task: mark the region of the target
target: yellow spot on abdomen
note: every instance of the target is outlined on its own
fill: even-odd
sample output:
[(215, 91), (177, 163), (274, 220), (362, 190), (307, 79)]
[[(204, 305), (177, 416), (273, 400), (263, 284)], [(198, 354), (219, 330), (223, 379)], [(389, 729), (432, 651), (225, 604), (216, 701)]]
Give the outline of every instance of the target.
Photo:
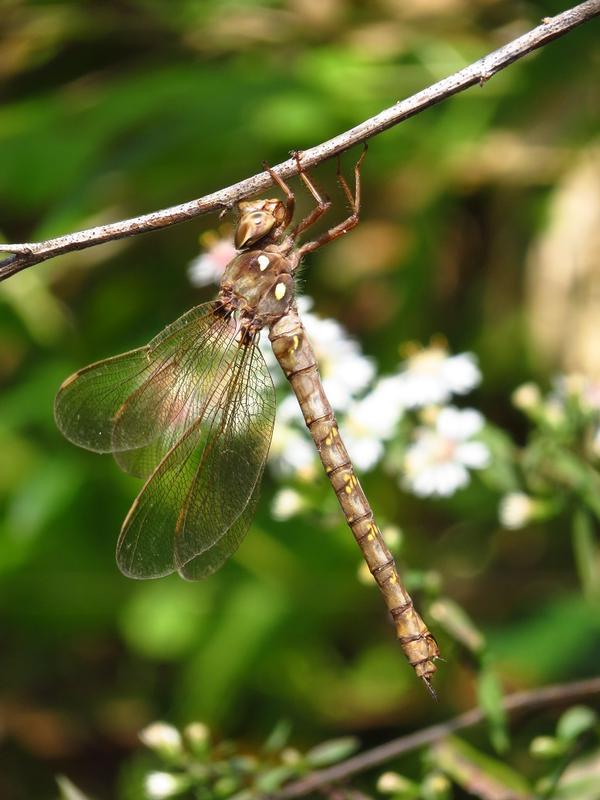
[(298, 335), (294, 335), (293, 338), (292, 345), (289, 347), (288, 352), (290, 355), (292, 354), (298, 349), (299, 345), (299, 339)]

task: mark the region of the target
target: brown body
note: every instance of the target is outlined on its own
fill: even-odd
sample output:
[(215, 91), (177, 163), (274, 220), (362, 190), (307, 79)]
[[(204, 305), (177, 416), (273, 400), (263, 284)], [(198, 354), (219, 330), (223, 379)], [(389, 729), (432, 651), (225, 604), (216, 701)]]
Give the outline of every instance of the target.
[[(329, 203), (322, 200), (312, 181), (301, 171), (300, 176), (317, 201), (317, 208), (286, 237), (285, 231), (293, 212), (293, 196), (285, 184), (272, 173), (274, 179), (286, 193), (287, 205), (275, 200), (256, 201), (243, 204), (235, 241), (241, 252), (227, 267), (221, 283), (220, 300), (226, 309), (236, 312), (246, 338), (250, 340), (262, 327), (268, 327), (272, 348), (298, 400), (307, 426), (318, 450), (320, 458), (349, 525), (371, 573), (382, 593), (395, 625), (397, 637), (409, 662), (431, 691), (431, 677), (436, 670), (435, 661), (439, 656), (437, 643), (413, 605), (412, 599), (403, 585), (395, 562), (381, 534), (366, 496), (354, 471), (320, 378), (315, 354), (297, 313), (294, 295), (294, 274), (304, 254), (345, 233), (358, 222), (359, 202), (359, 162), (355, 170), (356, 190), (354, 197), (338, 171), (340, 183), (354, 212), (349, 218), (317, 239), (298, 248), (294, 246), (299, 232), (309, 226), (328, 209)], [(254, 226), (249, 219), (254, 214)], [(253, 249), (258, 243), (262, 249)]]

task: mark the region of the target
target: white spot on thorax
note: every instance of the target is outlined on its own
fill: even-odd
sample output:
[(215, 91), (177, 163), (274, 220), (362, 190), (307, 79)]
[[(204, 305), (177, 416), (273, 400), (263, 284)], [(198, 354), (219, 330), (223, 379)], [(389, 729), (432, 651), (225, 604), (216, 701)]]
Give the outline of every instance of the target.
[(277, 300), (281, 300), (285, 295), (287, 290), (286, 285), (281, 282), (276, 285), (275, 290), (275, 297)]
[(270, 262), (269, 258), (266, 255), (262, 254), (257, 259), (260, 270), (263, 271), (268, 267)]

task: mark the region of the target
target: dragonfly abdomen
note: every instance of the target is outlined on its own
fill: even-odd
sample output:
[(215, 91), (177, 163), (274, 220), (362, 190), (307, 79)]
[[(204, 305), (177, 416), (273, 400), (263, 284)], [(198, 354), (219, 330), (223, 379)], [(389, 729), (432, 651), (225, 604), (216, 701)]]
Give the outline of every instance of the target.
[(439, 656), (437, 644), (413, 605), (412, 600), (402, 583), (395, 561), (375, 521), (372, 510), (353, 468), (351, 460), (341, 437), (333, 410), (325, 394), (320, 378), (315, 354), (296, 311), (292, 309), (271, 327), (269, 337), (275, 354), (298, 399), (305, 421), (318, 450), (319, 455), (349, 525), (371, 573), (384, 597), (386, 604), (394, 622), (397, 637), (408, 661), (432, 692), (431, 679), (436, 670), (435, 661)]

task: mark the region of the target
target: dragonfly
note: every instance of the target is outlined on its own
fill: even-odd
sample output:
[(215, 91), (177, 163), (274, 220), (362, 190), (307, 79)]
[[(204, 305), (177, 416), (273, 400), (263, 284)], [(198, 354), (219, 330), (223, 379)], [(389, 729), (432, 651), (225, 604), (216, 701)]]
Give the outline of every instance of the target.
[(348, 524), (388, 608), (400, 644), (409, 663), (433, 694), (431, 681), (439, 654), (437, 643), (414, 606), (353, 467), (320, 378), (316, 356), (301, 321), (295, 299), (295, 276), (305, 255), (349, 232), (360, 221), (360, 172), (366, 148), (354, 166), (354, 192), (342, 174), (338, 158), (337, 181), (349, 205), (350, 216), (312, 240), (299, 243), (299, 238), (329, 210), (332, 204), (302, 167), (300, 153), (296, 155), (299, 176), (315, 205), (294, 227), (295, 195), (286, 182), (265, 163), (272, 180), (285, 198), (240, 200), (235, 235), (236, 254), (224, 270), (217, 299), (192, 308), (143, 347), (91, 364), (64, 380), (55, 400), (55, 418), (60, 431), (73, 443), (94, 452), (111, 453), (121, 469), (145, 481), (127, 515), (117, 543), (117, 563), (123, 574), (135, 578), (157, 578), (177, 571), (184, 578), (197, 581), (214, 573), (238, 548), (250, 526), (258, 502), (259, 488), (270, 446), (275, 416), (275, 389), (258, 344), (262, 329), (267, 329), (272, 349), (299, 403), (307, 427)]

